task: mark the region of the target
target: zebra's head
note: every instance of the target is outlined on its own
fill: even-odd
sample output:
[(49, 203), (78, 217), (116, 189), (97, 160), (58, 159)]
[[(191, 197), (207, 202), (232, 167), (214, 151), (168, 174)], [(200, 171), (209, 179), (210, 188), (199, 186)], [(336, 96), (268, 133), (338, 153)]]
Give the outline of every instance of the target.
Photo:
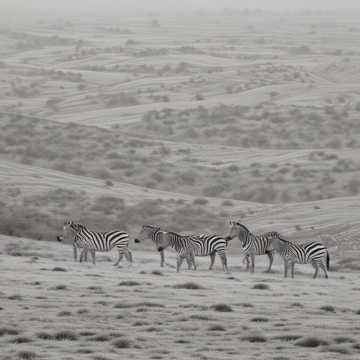
[(234, 221), (230, 220), (230, 224), (231, 228), (229, 234), (225, 237), (226, 241), (230, 241), (231, 240), (235, 237), (238, 237), (241, 241), (245, 234), (251, 233), (250, 232), (247, 227), (239, 222)]
[(175, 234), (173, 233), (169, 233), (162, 231), (160, 231), (158, 235), (155, 239), (155, 244), (158, 251), (160, 252), (164, 250), (169, 247), (170, 243), (169, 240), (169, 236), (168, 238), (167, 234)]
[(73, 222), (75, 221), (69, 220), (65, 220), (63, 226), (63, 235), (57, 237), (58, 241), (62, 241), (64, 239), (68, 238), (69, 236), (72, 237), (76, 235), (83, 227), (83, 225)]
[(134, 240), (135, 243), (139, 243), (145, 240), (150, 239), (151, 239), (154, 234), (161, 229), (159, 228), (161, 227), (154, 225), (143, 225), (141, 230)]

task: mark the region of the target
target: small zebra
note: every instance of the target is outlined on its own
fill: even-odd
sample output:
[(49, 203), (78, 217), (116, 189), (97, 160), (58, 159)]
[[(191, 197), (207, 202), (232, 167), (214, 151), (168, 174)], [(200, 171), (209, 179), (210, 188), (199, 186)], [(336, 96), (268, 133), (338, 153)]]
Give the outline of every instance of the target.
[(132, 262), (132, 252), (128, 249), (129, 235), (125, 232), (116, 230), (108, 232), (96, 232), (88, 230), (84, 225), (70, 221), (66, 221), (64, 224), (64, 233), (69, 229), (75, 234), (74, 241), (74, 252), (76, 247), (83, 248), (80, 258), (81, 263), (85, 255), (85, 251), (89, 250), (91, 252), (93, 260), (93, 264), (95, 264), (95, 251), (104, 252), (109, 251), (116, 247), (119, 254), (118, 260), (115, 262), (114, 266), (118, 265), (122, 259), (124, 254), (130, 265)]
[[(75, 223), (73, 227), (67, 227), (64, 223), (64, 228), (63, 235), (61, 236), (57, 236), (57, 241), (60, 242), (67, 238), (68, 232), (69, 231), (71, 232), (72, 238), (73, 244), (72, 242), (73, 247), (74, 261), (77, 261), (77, 248), (82, 249), (82, 252), (80, 256), (80, 261), (81, 263), (83, 257), (85, 262), (89, 261), (88, 260), (87, 253), (88, 253), (88, 249), (83, 249), (80, 244), (78, 244), (75, 240), (76, 234), (78, 229), (77, 228)], [(93, 259), (95, 256), (95, 250), (90, 250)]]
[(241, 243), (241, 249), (244, 254), (244, 258), (243, 263), (245, 260), (247, 265), (246, 268), (248, 271), (249, 267), (249, 257), (251, 260), (250, 272), (253, 273), (255, 268), (255, 255), (267, 255), (269, 259), (269, 268), (265, 271), (270, 273), (273, 262), (273, 257), (274, 249), (270, 249), (270, 244), (272, 239), (277, 237), (280, 235), (276, 232), (269, 232), (259, 235), (255, 235), (251, 233), (247, 227), (240, 223), (236, 222), (230, 221), (231, 229), (229, 234), (226, 238), (227, 242), (231, 240), (237, 236)]
[[(152, 241), (155, 245), (160, 254), (160, 266), (164, 268), (165, 258), (164, 252), (165, 248), (160, 250), (157, 248), (157, 244), (160, 240), (161, 237), (164, 236), (164, 232), (160, 230), (160, 227), (155, 225), (143, 225), (143, 226), (139, 234), (134, 240), (135, 243), (139, 243), (148, 239), (151, 239)], [(193, 261), (192, 261), (191, 257), (186, 257), (186, 259), (188, 266), (189, 271), (193, 265), (195, 268), (195, 265)]]
[(330, 258), (328, 250), (322, 243), (315, 241), (310, 242), (302, 244), (295, 244), (289, 241), (282, 239), (280, 236), (272, 240), (272, 247), (280, 254), (284, 261), (284, 277), (287, 277), (288, 268), (289, 262), (291, 267), (291, 275), (294, 279), (294, 273), (295, 263), (305, 264), (310, 263), (314, 267), (315, 271), (313, 278), (315, 278), (318, 276), (318, 272), (319, 266), (323, 271), (326, 279), (328, 277), (327, 270), (329, 270), (330, 264)]

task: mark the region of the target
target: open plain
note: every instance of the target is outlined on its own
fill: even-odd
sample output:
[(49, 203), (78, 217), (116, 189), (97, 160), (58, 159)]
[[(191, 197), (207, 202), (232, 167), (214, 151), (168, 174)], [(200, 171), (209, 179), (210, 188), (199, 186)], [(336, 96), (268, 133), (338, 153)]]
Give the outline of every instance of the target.
[[(61, 18), (0, 25), (0, 359), (204, 359), (350, 359), (360, 359), (360, 263), (360, 29), (357, 14), (303, 11), (289, 13), (257, 10), (223, 11), (160, 16), (155, 13), (133, 17), (122, 16), (110, 22), (102, 18)], [(297, 266), (295, 279), (283, 279), (281, 260), (277, 256), (273, 272), (265, 275), (266, 259), (257, 256), (255, 275), (245, 272), (238, 239), (233, 239), (228, 247), (230, 274), (223, 274), (218, 258), (213, 272), (209, 272), (207, 258), (199, 258), (200, 270), (175, 272), (175, 252), (166, 251), (166, 268), (159, 267), (159, 256), (150, 242), (138, 245), (132, 242), (143, 224), (158, 224), (167, 229), (187, 233), (228, 233), (230, 218), (239, 220), (256, 233), (274, 230), (293, 241), (321, 240), (329, 249), (331, 261), (330, 279), (312, 279), (311, 265)], [(130, 268), (124, 260), (119, 269), (111, 266), (116, 254), (98, 254), (97, 266), (73, 262), (71, 245), (56, 243), (65, 219), (83, 222), (93, 230), (128, 230), (134, 262)]]

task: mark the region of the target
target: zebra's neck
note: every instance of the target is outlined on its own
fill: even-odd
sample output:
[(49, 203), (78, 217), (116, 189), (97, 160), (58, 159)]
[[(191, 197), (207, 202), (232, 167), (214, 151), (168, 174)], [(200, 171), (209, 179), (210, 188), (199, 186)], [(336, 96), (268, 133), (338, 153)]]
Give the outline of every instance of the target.
[(174, 248), (177, 251), (179, 251), (185, 247), (183, 246), (187, 243), (186, 242), (185, 238), (178, 234), (174, 233), (168, 233), (169, 238), (169, 242), (170, 246)]

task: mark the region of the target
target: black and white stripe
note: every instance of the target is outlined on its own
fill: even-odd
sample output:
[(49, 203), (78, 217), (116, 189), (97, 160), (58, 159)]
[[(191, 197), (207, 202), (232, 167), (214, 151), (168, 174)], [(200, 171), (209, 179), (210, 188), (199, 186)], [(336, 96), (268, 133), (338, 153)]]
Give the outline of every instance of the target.
[[(141, 230), (139, 234), (134, 240), (135, 243), (139, 243), (148, 239), (152, 240), (156, 247), (156, 245), (158, 237), (161, 236), (160, 229), (161, 228), (155, 225), (144, 225)], [(159, 251), (160, 255), (160, 267), (164, 267), (165, 261), (165, 257), (164, 250), (160, 250), (162, 251)]]
[(328, 278), (327, 270), (329, 270), (330, 264), (330, 258), (328, 250), (322, 243), (315, 241), (309, 242), (302, 244), (296, 244), (281, 238), (282, 237), (278, 237), (272, 240), (272, 246), (280, 255), (284, 261), (284, 276), (287, 277), (288, 267), (290, 263), (291, 269), (291, 273), (292, 279), (294, 276), (294, 268), (296, 263), (303, 264), (311, 263), (315, 270), (313, 278), (317, 278), (319, 266), (323, 270), (325, 277)]
[(108, 232), (96, 232), (88, 230), (84, 225), (70, 221), (64, 223), (64, 233), (69, 229), (74, 233), (74, 257), (76, 248), (82, 248), (83, 250), (79, 260), (82, 261), (87, 250), (89, 250), (93, 257), (93, 263), (95, 264), (95, 251), (106, 252), (111, 250), (115, 247), (117, 248), (119, 255), (118, 259), (114, 265), (117, 266), (120, 262), (124, 254), (128, 262), (132, 263), (132, 254), (128, 248), (129, 240), (129, 235), (125, 232), (116, 230)]
[(271, 249), (270, 247), (272, 239), (276, 238), (280, 235), (276, 232), (269, 232), (259, 235), (252, 234), (247, 227), (242, 224), (238, 222), (234, 222), (230, 221), (231, 229), (229, 235), (225, 238), (229, 241), (235, 237), (238, 237), (241, 243), (241, 249), (244, 255), (244, 261), (246, 261), (247, 267), (245, 268), (249, 269), (249, 257), (251, 261), (250, 272), (254, 272), (255, 266), (255, 255), (267, 255), (269, 259), (269, 268), (265, 271), (270, 273), (273, 262), (273, 257), (274, 249)]
[(80, 255), (80, 261), (81, 263), (83, 259), (86, 263), (88, 260), (88, 251), (90, 251), (93, 261), (94, 263), (95, 255), (95, 250), (91, 250), (85, 249), (82, 248), (81, 244), (77, 243), (75, 240), (78, 229), (75, 223), (73, 223), (73, 227), (69, 226), (70, 222), (66, 222), (65, 221), (64, 226), (63, 236), (57, 236), (57, 242), (61, 242), (68, 237), (68, 232), (72, 233), (71, 234), (71, 238), (73, 247), (73, 251), (74, 261), (77, 261), (78, 256), (77, 255), (77, 249), (81, 249), (82, 251)]
[(182, 235), (172, 232), (161, 231), (160, 227), (151, 225), (144, 225), (141, 230), (135, 241), (137, 243), (145, 240), (149, 238), (154, 242), (159, 252), (163, 253), (166, 248), (170, 246), (170, 247), (174, 248), (178, 255), (177, 271), (179, 271), (183, 260), (186, 259), (190, 270), (192, 264), (195, 270), (196, 267), (194, 256), (210, 256), (211, 261), (209, 269), (211, 270), (214, 264), (216, 253), (218, 254), (221, 259), (224, 271), (228, 273), (226, 253), (225, 250), (227, 246), (227, 241), (221, 236), (212, 234), (208, 235), (203, 234), (199, 235)]

